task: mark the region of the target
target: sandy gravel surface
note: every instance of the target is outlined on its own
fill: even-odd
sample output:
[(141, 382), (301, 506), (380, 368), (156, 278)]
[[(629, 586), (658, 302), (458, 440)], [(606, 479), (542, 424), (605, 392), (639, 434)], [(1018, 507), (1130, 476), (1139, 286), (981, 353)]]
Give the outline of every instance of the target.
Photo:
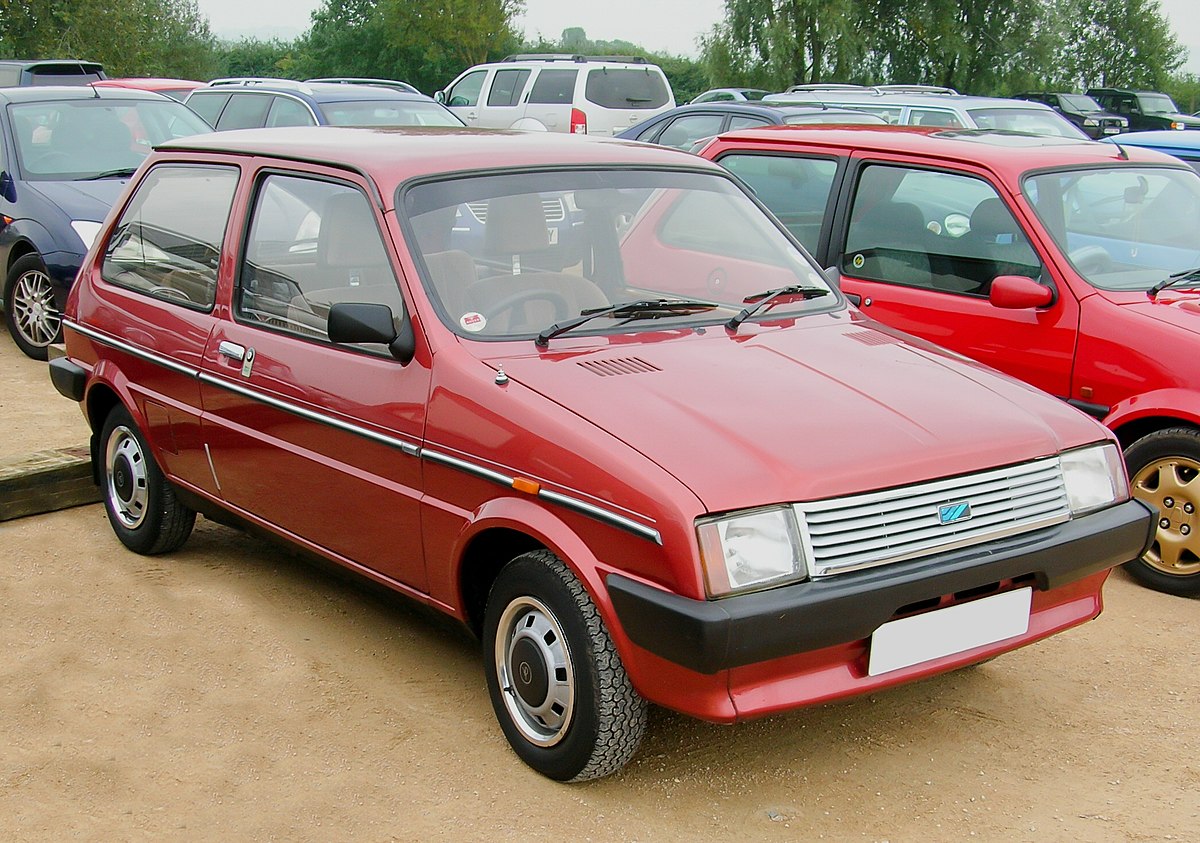
[[(801, 841), (813, 840), (1183, 841), (1200, 839), (1200, 602), (1151, 593), (1117, 571), (1106, 586), (1107, 611), (1097, 621), (980, 666), (889, 692), (734, 727), (711, 726), (656, 709), (641, 753), (621, 774), (589, 785), (559, 785), (528, 771), (510, 752), (489, 708), (477, 645), (456, 627), (398, 599), (319, 568), (271, 545), (202, 519), (187, 546), (168, 557), (140, 558), (118, 544), (99, 505), (0, 524), (0, 841), (250, 840)], [(4, 454), (85, 442), (87, 431), (76, 409), (50, 387), (41, 364), (25, 363), (7, 338), (0, 342)]]

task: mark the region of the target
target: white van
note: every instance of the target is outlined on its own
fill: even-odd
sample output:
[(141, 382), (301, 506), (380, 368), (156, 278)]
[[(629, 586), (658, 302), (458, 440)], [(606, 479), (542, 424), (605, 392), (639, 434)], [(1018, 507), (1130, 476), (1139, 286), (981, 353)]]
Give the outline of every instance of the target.
[(672, 90), (661, 68), (639, 57), (538, 54), (509, 56), (504, 61), (477, 65), (467, 70), (434, 96), (470, 126), (586, 134), (612, 135), (676, 105)]

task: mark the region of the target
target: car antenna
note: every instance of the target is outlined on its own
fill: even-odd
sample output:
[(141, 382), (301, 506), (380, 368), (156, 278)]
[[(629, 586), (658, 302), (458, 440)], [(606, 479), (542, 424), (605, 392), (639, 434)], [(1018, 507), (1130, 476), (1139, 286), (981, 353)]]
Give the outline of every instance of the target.
[(1129, 160), (1129, 156), (1125, 148), (1118, 143), (1114, 142), (1114, 144), (1117, 148), (1119, 152), (1119, 158), (1122, 160)]

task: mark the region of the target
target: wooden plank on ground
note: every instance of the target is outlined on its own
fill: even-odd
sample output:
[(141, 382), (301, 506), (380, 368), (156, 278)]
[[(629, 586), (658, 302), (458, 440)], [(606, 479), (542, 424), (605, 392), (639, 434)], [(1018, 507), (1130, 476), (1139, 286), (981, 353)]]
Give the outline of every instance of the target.
[(99, 487), (93, 483), (89, 450), (87, 446), (40, 451), (16, 457), (0, 459), (0, 521), (97, 502), (101, 499)]

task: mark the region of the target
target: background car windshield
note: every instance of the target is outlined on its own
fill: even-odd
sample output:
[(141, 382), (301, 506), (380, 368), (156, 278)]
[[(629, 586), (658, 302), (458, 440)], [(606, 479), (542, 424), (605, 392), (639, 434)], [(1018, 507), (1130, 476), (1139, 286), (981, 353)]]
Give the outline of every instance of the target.
[(461, 127), (463, 123), (439, 104), (433, 102), (385, 100), (381, 101), (359, 101), (328, 103), (321, 107), (330, 125), (339, 126), (450, 126)]
[(113, 171), (136, 168), (157, 144), (171, 139), (212, 131), (201, 118), (182, 104), (165, 100), (128, 100), (95, 99), (14, 104), (9, 106), (21, 170), (29, 180), (82, 180)]
[(1178, 113), (1179, 109), (1170, 97), (1164, 94), (1154, 94), (1152, 95), (1143, 95), (1139, 96), (1139, 102), (1144, 113), (1149, 114), (1163, 114)]
[[(550, 325), (611, 304), (646, 299), (697, 299), (715, 306), (690, 313), (658, 314), (654, 319), (599, 318), (578, 331), (611, 333), (654, 330), (725, 321), (745, 307), (744, 298), (770, 289), (795, 285), (829, 290), (821, 274), (758, 206), (726, 177), (700, 173), (595, 170), (529, 173), (444, 180), (411, 187), (396, 203), (408, 217), (429, 294), (447, 325), (464, 337), (488, 338), (532, 337)], [(830, 293), (813, 298), (786, 297), (755, 318), (772, 319), (839, 307), (838, 297)]]
[(979, 128), (1013, 131), (1042, 135), (1072, 138), (1082, 138), (1087, 136), (1072, 124), (1052, 111), (1039, 109), (999, 108), (969, 109), (969, 113)]
[(1200, 266), (1200, 176), (1188, 169), (1126, 167), (1040, 174), (1024, 180), (1023, 191), (1057, 244), (1080, 274), (1095, 287), (1107, 290), (1146, 290), (1172, 274)]
[(602, 107), (624, 109), (657, 109), (667, 104), (670, 96), (664, 77), (647, 69), (619, 69), (602, 68), (591, 70), (588, 75), (585, 90), (586, 99)]
[(1082, 113), (1089, 113), (1103, 110), (1099, 103), (1090, 96), (1084, 95), (1063, 94), (1059, 97), (1064, 106), (1068, 106), (1076, 111)]

